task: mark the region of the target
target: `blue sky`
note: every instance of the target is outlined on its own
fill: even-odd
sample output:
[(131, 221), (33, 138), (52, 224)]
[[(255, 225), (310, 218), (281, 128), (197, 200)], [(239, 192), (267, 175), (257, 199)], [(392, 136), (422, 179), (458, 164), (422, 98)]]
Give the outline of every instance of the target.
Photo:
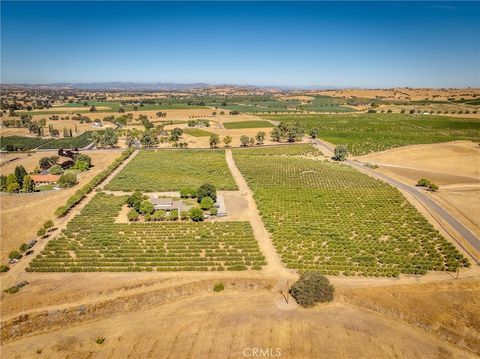
[(120, 81), (143, 82), (198, 82), (288, 86), (389, 87), (400, 86), (423, 87), (480, 87), (480, 2), (336, 2), (209, 2), (1, 2), (1, 83), (97, 82)]

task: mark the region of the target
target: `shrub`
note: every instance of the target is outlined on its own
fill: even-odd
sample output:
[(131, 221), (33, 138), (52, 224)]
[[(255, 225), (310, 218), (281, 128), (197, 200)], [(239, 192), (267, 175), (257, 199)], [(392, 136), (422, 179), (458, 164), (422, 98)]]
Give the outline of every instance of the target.
[(97, 340), (96, 338), (95, 342), (100, 345), (104, 343), (105, 342), (105, 338), (103, 337), (97, 337)]
[(299, 279), (290, 289), (290, 294), (296, 299), (297, 303), (304, 307), (311, 307), (320, 302), (331, 302), (334, 298), (334, 288), (326, 277), (317, 272), (310, 273), (305, 273), (301, 275)]
[(143, 200), (140, 205), (140, 209), (139, 212), (143, 214), (152, 214), (154, 211), (154, 207), (152, 203), (148, 200)]
[(203, 197), (200, 203), (200, 207), (204, 210), (208, 210), (213, 207), (214, 203), (214, 201), (208, 196), (204, 197)]
[(4, 292), (10, 294), (14, 294), (20, 291), (20, 288), (16, 286), (14, 286), (9, 288), (5, 290), (4, 291)]
[(128, 212), (127, 217), (129, 221), (137, 221), (139, 216), (139, 213), (134, 209), (132, 209)]
[(54, 227), (54, 224), (52, 220), (49, 220), (45, 222), (43, 226), (43, 227), (45, 230), (49, 230), (49, 229)]
[(9, 259), (19, 259), (23, 256), (17, 251), (11, 251), (9, 255)]
[(162, 221), (166, 220), (166, 211), (162, 210), (157, 210), (153, 215), (153, 219), (156, 221)]
[(203, 221), (204, 217), (203, 215), (203, 211), (199, 208), (198, 207), (194, 207), (190, 209), (189, 213), (189, 217), (195, 222)]
[(431, 183), (428, 185), (428, 189), (433, 192), (437, 191), (439, 189), (438, 185), (434, 184), (435, 183)]
[(220, 292), (224, 290), (224, 286), (223, 282), (218, 282), (220, 283), (216, 283), (213, 288), (214, 292)]
[(76, 175), (73, 173), (66, 173), (61, 176), (58, 183), (59, 183), (60, 187), (64, 188), (71, 187), (77, 184), (78, 183)]
[(40, 228), (37, 232), (37, 236), (40, 237), (44, 236), (46, 233), (46, 231), (44, 227)]
[(197, 189), (195, 188), (190, 187), (188, 188), (183, 188), (180, 190), (180, 194), (181, 198), (195, 198), (197, 194)]
[(422, 187), (428, 187), (430, 185), (430, 181), (427, 179), (421, 178), (417, 183), (416, 187), (417, 186)]
[(180, 216), (181, 219), (184, 220), (188, 219), (189, 217), (189, 212), (187, 211), (181, 211)]
[(210, 211), (209, 209), (210, 214), (216, 216), (218, 213), (218, 209), (214, 207), (212, 207), (211, 209), (210, 207)]
[(5, 265), (0, 265), (0, 272), (5, 272), (9, 271), (9, 266)]
[(61, 166), (57, 165), (53, 165), (49, 170), (49, 173), (53, 175), (59, 175), (63, 174), (63, 170)]
[(169, 219), (169, 220), (173, 221), (177, 221), (179, 217), (179, 215), (178, 210), (173, 210), (170, 212)]
[(348, 146), (342, 145), (338, 145), (340, 146), (336, 146), (334, 150), (334, 158), (339, 161), (343, 161), (346, 160), (348, 154), (347, 147)]

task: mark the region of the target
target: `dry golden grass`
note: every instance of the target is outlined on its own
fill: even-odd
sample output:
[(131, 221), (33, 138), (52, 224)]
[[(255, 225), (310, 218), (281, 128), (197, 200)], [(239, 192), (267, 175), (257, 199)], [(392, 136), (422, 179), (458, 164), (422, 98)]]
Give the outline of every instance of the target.
[[(127, 313), (118, 312), (109, 318), (101, 318), (75, 326), (24, 338), (8, 343), (1, 348), (2, 355), (11, 358), (33, 357), (39, 349), (42, 356), (57, 358), (68, 356), (79, 358), (83, 357), (110, 358), (128, 357), (145, 358), (227, 358), (243, 358), (250, 348), (271, 348), (275, 351), (279, 348), (282, 358), (305, 358), (338, 357), (339, 352), (344, 358), (380, 358), (391, 357), (414, 358), (423, 357), (454, 358), (473, 358), (471, 354), (416, 328), (343, 304), (332, 304), (310, 309), (283, 310), (278, 306), (279, 295), (264, 290), (253, 292), (226, 291), (221, 293), (205, 294), (144, 310)], [(95, 339), (100, 336), (105, 337), (105, 342), (101, 345), (95, 344)]]

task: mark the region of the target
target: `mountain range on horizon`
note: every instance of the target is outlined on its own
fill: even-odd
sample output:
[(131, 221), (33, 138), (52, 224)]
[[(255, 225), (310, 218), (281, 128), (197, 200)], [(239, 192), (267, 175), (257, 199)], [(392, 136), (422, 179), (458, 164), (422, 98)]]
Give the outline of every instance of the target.
[(118, 82), (87, 82), (83, 83), (73, 82), (49, 83), (5, 83), (0, 85), (3, 87), (18, 87), (59, 89), (64, 88), (68, 89), (91, 90), (121, 90), (170, 91), (176, 91), (196, 89), (210, 88), (234, 87), (239, 88), (264, 89), (293, 90), (320, 90), (337, 89), (340, 87), (328, 86), (306, 86), (302, 87), (292, 86), (271, 86), (249, 85), (227, 84), (211, 84), (202, 82), (188, 83), (162, 82), (143, 83), (143, 82)]

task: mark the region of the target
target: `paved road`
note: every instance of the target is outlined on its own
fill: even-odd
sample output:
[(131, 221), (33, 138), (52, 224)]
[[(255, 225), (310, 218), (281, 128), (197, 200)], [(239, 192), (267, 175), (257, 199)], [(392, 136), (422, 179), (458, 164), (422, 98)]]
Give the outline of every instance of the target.
[[(423, 205), (429, 210), (435, 212), (457, 232), (474, 248), (478, 251), (480, 251), (480, 239), (465, 226), (448, 212), (431, 199), (424, 193), (416, 188), (416, 187), (405, 184), (386, 175), (367, 167), (360, 163), (348, 159), (345, 163), (355, 168), (381, 179), (402, 190), (412, 195)], [(321, 151), (326, 155), (333, 156), (333, 147), (329, 144), (323, 141), (317, 139), (313, 141)], [(459, 244), (463, 247), (461, 243)]]

